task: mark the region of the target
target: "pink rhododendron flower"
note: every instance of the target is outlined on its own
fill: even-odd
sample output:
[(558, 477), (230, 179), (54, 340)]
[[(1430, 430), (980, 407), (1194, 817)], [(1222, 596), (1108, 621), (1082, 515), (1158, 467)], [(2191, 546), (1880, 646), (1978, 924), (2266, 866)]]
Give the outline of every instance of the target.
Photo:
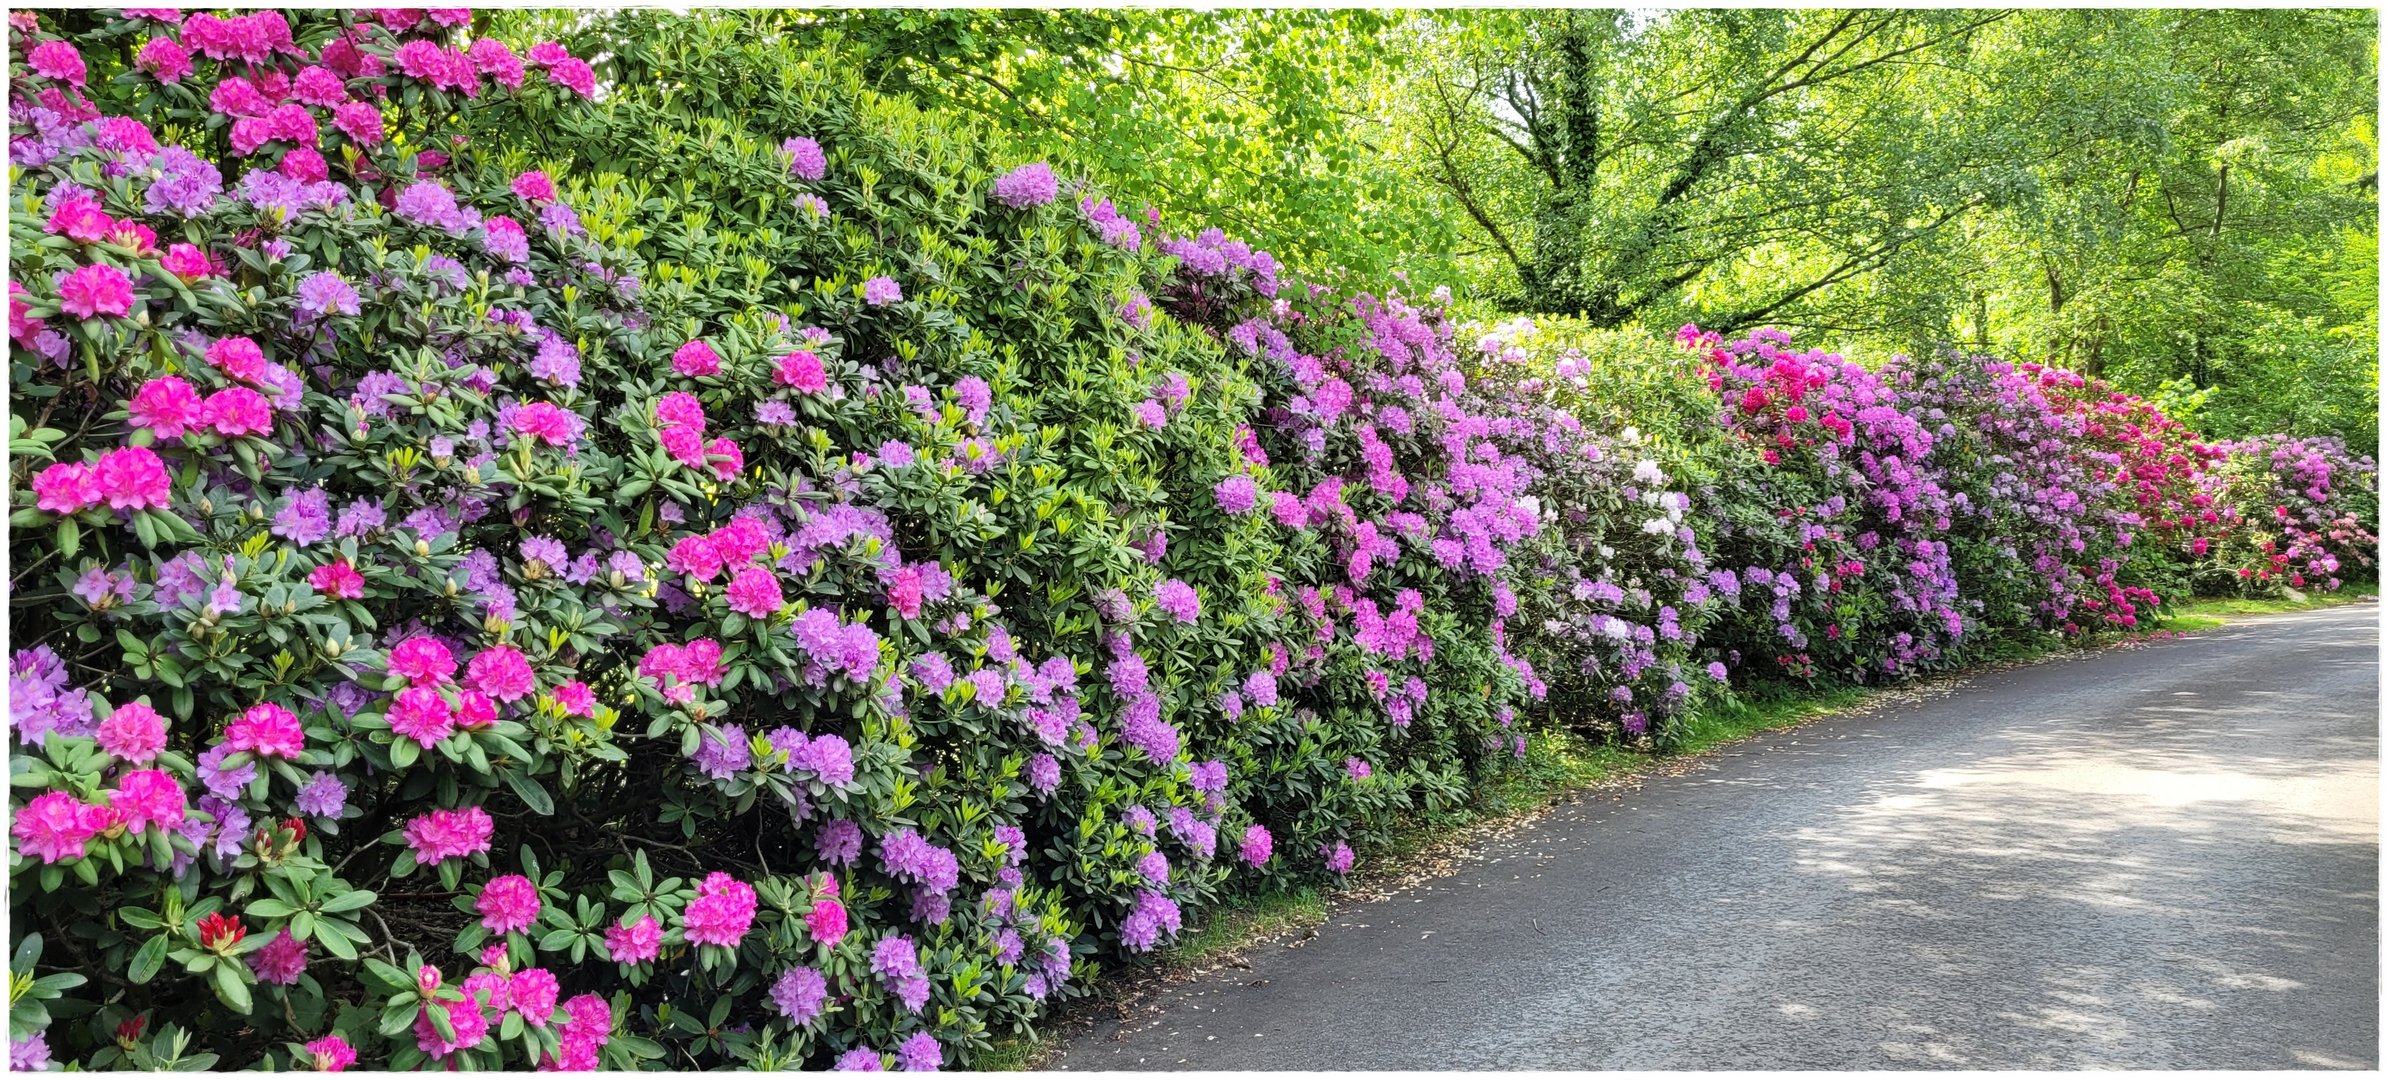
[(360, 573), (343, 558), (315, 567), (308, 579), (311, 587), (327, 596), (342, 599), (362, 598), (365, 582)]
[(494, 38), (481, 38), (474, 41), (466, 51), (478, 71), (510, 89), (519, 89), (525, 80), (526, 68), (522, 58), (516, 55), (506, 43)]
[(588, 62), (568, 56), (547, 65), (547, 76), (553, 81), (573, 91), (585, 99), (594, 99), (595, 79), (593, 70)]
[(381, 144), (384, 134), (384, 118), (376, 106), (363, 102), (348, 102), (333, 109), (332, 125), (360, 147), (371, 147)]
[(305, 1048), (311, 1057), (315, 1070), (325, 1072), (343, 1072), (358, 1061), (357, 1053), (341, 1035), (333, 1034), (307, 1043)]
[(277, 171), (294, 180), (304, 183), (317, 183), (327, 180), (329, 176), (328, 164), (320, 153), (311, 146), (299, 146), (285, 153), (277, 167)]
[(262, 117), (248, 116), (239, 118), (232, 123), (229, 134), (229, 141), (235, 155), (244, 157), (255, 153), (276, 138), (276, 129), (272, 122)]
[(104, 213), (98, 200), (90, 195), (76, 195), (59, 200), (44, 227), (45, 232), (55, 235), (64, 235), (80, 243), (88, 244), (101, 242), (115, 227), (115, 221)]
[(743, 452), (739, 445), (727, 437), (720, 437), (705, 446), (705, 454), (708, 466), (718, 478), (725, 481), (736, 477), (744, 468)]
[(724, 566), (735, 566), (749, 562), (764, 554), (770, 547), (771, 539), (764, 527), (755, 518), (741, 516), (716, 529), (707, 539)]
[(317, 124), (312, 114), (305, 106), (296, 104), (283, 104), (275, 107), (265, 118), (271, 129), (275, 139), (296, 144), (302, 148), (311, 148), (318, 141), (319, 135)]
[(692, 575), (703, 581), (710, 582), (723, 568), (723, 559), (711, 537), (701, 535), (682, 536), (666, 554), (665, 567), (675, 573)]
[(559, 1034), (562, 1043), (559, 1057), (541, 1062), (543, 1068), (559, 1068), (566, 1071), (594, 1071), (599, 1065), (598, 1051), (608, 1042), (613, 1021), (611, 1008), (603, 997), (593, 993), (583, 993), (566, 1002), (564, 1008), (568, 1016)]
[(394, 696), (387, 718), (394, 733), (413, 740), (426, 750), (453, 734), (455, 724), (454, 710), (435, 687), (418, 685), (402, 690)]
[(618, 963), (633, 964), (653, 961), (659, 954), (661, 931), (660, 926), (651, 914), (640, 918), (637, 922), (609, 927), (606, 932), (606, 948), (611, 959)]
[(906, 618), (918, 618), (923, 608), (924, 598), (924, 585), (921, 572), (917, 566), (905, 566), (893, 572), (888, 579), (887, 593), (889, 604)]
[(783, 603), (782, 591), (776, 575), (767, 567), (749, 565), (739, 569), (725, 591), (730, 609), (757, 619), (769, 618), (777, 614)]
[(97, 504), (101, 499), (96, 470), (92, 465), (78, 462), (62, 462), (47, 466), (35, 476), (33, 484), (39, 509), (56, 513), (71, 514)]
[(530, 695), (536, 688), (535, 676), (525, 656), (512, 646), (498, 645), (476, 654), (468, 664), (465, 679), (468, 685), (499, 701), (511, 702)]
[(659, 432), (658, 441), (670, 457), (692, 468), (704, 467), (705, 445), (701, 431), (687, 426), (674, 426)]
[(105, 453), (93, 467), (92, 480), (105, 503), (112, 509), (164, 508), (170, 504), (170, 477), (158, 456), (146, 447), (125, 447)]
[(85, 856), (87, 842), (108, 825), (111, 818), (107, 808), (88, 805), (66, 792), (52, 791), (38, 796), (12, 816), (11, 834), (18, 840), (18, 852), (28, 858), (40, 858), (45, 864)]
[[(479, 1003), (471, 1000), (459, 1001), (436, 999), (423, 1006), (414, 1027), (418, 1049), (435, 1058), (443, 1058), (462, 1050), (474, 1049), (485, 1040), (489, 1031), (488, 1019)], [(442, 1037), (430, 1018), (429, 1011), (432, 1007), (444, 1010), (454, 1036), (453, 1040)]]
[(437, 639), (429, 636), (410, 637), (393, 648), (388, 655), (388, 670), (416, 685), (444, 683), (455, 674), (456, 663), (447, 647)]
[(494, 878), (485, 885), (475, 903), (476, 909), (482, 916), (481, 925), (493, 933), (502, 934), (530, 929), (543, 907), (538, 889), (526, 876), (511, 874)]
[(718, 642), (709, 638), (701, 638), (690, 642), (681, 649), (681, 673), (688, 681), (709, 686), (718, 685), (727, 674), (721, 663), (724, 650)]
[(192, 244), (178, 243), (170, 247), (161, 261), (162, 268), (186, 282), (192, 282), (214, 275), (214, 266), (204, 251)]
[(345, 84), (338, 74), (321, 65), (309, 65), (301, 70), (292, 81), (292, 93), (301, 103), (320, 108), (333, 108), (347, 101)]
[(804, 918), (810, 936), (819, 943), (833, 947), (848, 933), (848, 915), (841, 901), (832, 896), (817, 901)]
[(224, 116), (238, 118), (261, 117), (272, 109), (272, 104), (249, 79), (237, 76), (223, 78), (210, 92), (209, 101), (211, 110)]
[(457, 691), (457, 701), (453, 714), (453, 722), (458, 729), (475, 730), (486, 728), (495, 723), (498, 714), (496, 704), (489, 695), (479, 690), (464, 689)]
[(694, 340), (681, 345), (672, 356), (672, 365), (675, 371), (681, 375), (693, 377), (718, 374), (721, 366), (719, 357), (706, 341)]
[(250, 953), (244, 958), (259, 981), (272, 985), (287, 986), (296, 985), (308, 965), (308, 946), (294, 937), (286, 927), (265, 945)]
[(199, 396), (189, 383), (176, 376), (161, 376), (150, 380), (139, 389), (128, 403), (128, 422), (135, 427), (149, 428), (160, 438), (178, 438), (188, 431), (201, 427), (204, 408)]
[(529, 968), (514, 974), (508, 983), (509, 1006), (512, 1011), (522, 1016), (526, 1023), (533, 1028), (545, 1028), (552, 1019), (560, 993), (560, 982), (553, 973), (541, 968)]
[(260, 384), (264, 379), (267, 361), (261, 349), (255, 341), (246, 337), (228, 337), (219, 340), (209, 346), (204, 355), (208, 362), (228, 378), (252, 384)]
[(594, 715), (596, 703), (593, 691), (584, 683), (576, 680), (557, 686), (551, 693), (558, 706), (565, 714), (589, 718)]
[(429, 865), (450, 858), (464, 857), (487, 852), (495, 823), (481, 807), (467, 807), (455, 810), (433, 810), (418, 816), (404, 825), (403, 836), (422, 864)]
[(519, 197), (536, 204), (543, 205), (556, 201), (558, 194), (551, 178), (542, 171), (532, 170), (516, 175), (510, 189)]
[(226, 727), (224, 744), (235, 752), (248, 752), (260, 757), (296, 758), (304, 751), (304, 731), (296, 715), (280, 705), (268, 702), (253, 706)]
[(26, 58), (28, 66), (40, 77), (63, 81), (78, 88), (85, 85), (87, 75), (85, 62), (77, 50), (65, 41), (49, 40), (34, 46), (28, 51)]
[(701, 434), (706, 427), (706, 417), (701, 404), (694, 396), (682, 391), (673, 391), (660, 398), (655, 407), (654, 414), (659, 426), (668, 427), (686, 426), (694, 429)]
[(166, 84), (177, 83), (192, 72), (193, 66), (189, 52), (172, 38), (162, 36), (148, 39), (136, 57), (136, 66)]
[(167, 741), (168, 724), (166, 719), (148, 704), (133, 702), (118, 707), (98, 729), (97, 740), (101, 748), (115, 758), (131, 765), (147, 765), (162, 751)]
[(697, 897), (689, 903), (682, 913), (683, 932), (690, 943), (728, 947), (736, 946), (748, 931), (755, 913), (757, 898), (752, 886), (736, 880), (723, 872), (713, 872), (699, 885)]
[(819, 393), (829, 388), (825, 366), (818, 355), (808, 350), (800, 350), (779, 358), (775, 366), (775, 381), (804, 393)]
[(218, 434), (228, 438), (271, 434), (274, 425), (271, 402), (259, 391), (243, 386), (234, 386), (215, 391), (205, 399), (203, 413), (209, 426)]
[(1240, 847), (1241, 858), (1249, 865), (1255, 867), (1263, 865), (1271, 858), (1273, 844), (1270, 832), (1263, 826), (1255, 824), (1247, 829)]
[(186, 792), (167, 771), (153, 768), (129, 772), (118, 777), (116, 789), (108, 794), (108, 807), (131, 834), (139, 835), (152, 823), (168, 830), (181, 825), (187, 813)]
[(129, 314), (134, 297), (131, 278), (116, 267), (104, 264), (91, 264), (63, 273), (57, 280), (61, 311), (85, 319), (101, 316), (124, 316)]
[(569, 446), (577, 439), (582, 427), (582, 420), (577, 414), (548, 402), (541, 401), (527, 404), (513, 412), (512, 424), (515, 431), (533, 437), (550, 446)]

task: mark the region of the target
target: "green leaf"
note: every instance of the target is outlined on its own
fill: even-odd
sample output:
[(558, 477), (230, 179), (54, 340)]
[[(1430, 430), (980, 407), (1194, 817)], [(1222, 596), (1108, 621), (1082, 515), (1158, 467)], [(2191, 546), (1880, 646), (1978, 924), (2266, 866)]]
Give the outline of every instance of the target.
[(533, 813), (543, 816), (552, 815), (555, 811), (553, 800), (538, 781), (530, 777), (518, 768), (510, 768), (502, 774), (506, 783)]
[(212, 972), (212, 982), (218, 999), (234, 1011), (245, 1015), (251, 1011), (253, 1003), (250, 989), (244, 977), (246, 970), (245, 964), (219, 964)]
[(322, 944), (328, 952), (343, 960), (354, 961), (359, 957), (356, 944), (335, 920), (323, 920), (318, 923), (314, 940)]
[(376, 898), (376, 893), (369, 890), (353, 890), (335, 896), (319, 905), (317, 910), (323, 913), (339, 913), (361, 909), (372, 904)]
[(169, 938), (163, 935), (150, 937), (136, 952), (127, 972), (128, 977), (134, 984), (145, 984), (155, 977), (162, 968), (168, 953)]
[(417, 987), (413, 976), (384, 961), (369, 957), (364, 960), (365, 973), (370, 978), (392, 992), (412, 991)]

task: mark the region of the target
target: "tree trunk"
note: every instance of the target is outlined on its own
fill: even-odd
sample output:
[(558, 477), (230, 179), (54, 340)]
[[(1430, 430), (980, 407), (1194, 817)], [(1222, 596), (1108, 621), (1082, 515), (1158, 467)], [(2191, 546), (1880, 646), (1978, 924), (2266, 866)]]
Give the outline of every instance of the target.
[(2045, 278), (2048, 286), (2050, 323), (2046, 347), (2046, 364), (2058, 367), (2064, 366), (2070, 351), (2070, 336), (2063, 328), (2061, 320), (2062, 311), (2068, 299), (2061, 273), (2054, 259), (2044, 254), (2042, 258)]

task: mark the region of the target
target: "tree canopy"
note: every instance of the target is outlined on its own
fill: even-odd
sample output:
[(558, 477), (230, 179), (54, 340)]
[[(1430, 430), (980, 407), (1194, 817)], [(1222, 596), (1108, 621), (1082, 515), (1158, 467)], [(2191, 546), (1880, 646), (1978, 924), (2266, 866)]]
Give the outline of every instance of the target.
[(1787, 10), (1107, 11), (942, 9), (743, 12), (753, 31), (836, 49), (872, 88), (987, 118), (1024, 160), (1044, 159), (1100, 185), (1126, 212), (1221, 224), (1309, 273), (1402, 274), (1417, 286), (1448, 285), (1485, 312), (1580, 315), (1594, 326), (1667, 330), (1688, 322), (1730, 333), (1770, 325), (1829, 334), (1871, 356), (1956, 347), (2065, 366), (2162, 398), (2223, 436), (2277, 430), (2377, 441), (2377, 18), (2372, 12), (2317, 10)]

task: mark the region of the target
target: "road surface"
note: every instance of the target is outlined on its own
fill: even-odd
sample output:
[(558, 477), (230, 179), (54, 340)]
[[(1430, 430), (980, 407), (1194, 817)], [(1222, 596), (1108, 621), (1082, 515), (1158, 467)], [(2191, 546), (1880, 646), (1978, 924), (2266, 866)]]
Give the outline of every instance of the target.
[(2378, 1058), (2378, 608), (2371, 603), (2235, 623), (2200, 635), (1981, 675), (1942, 695), (1750, 740), (1681, 776), (1653, 780), (1636, 793), (1579, 798), (1418, 888), (1336, 910), (1314, 938), (1255, 947), (1249, 961), (1159, 993), (1124, 1021), (1106, 1020), (1067, 1042), (1046, 1065), (1056, 1069), (2178, 1069), (2377, 1068)]

